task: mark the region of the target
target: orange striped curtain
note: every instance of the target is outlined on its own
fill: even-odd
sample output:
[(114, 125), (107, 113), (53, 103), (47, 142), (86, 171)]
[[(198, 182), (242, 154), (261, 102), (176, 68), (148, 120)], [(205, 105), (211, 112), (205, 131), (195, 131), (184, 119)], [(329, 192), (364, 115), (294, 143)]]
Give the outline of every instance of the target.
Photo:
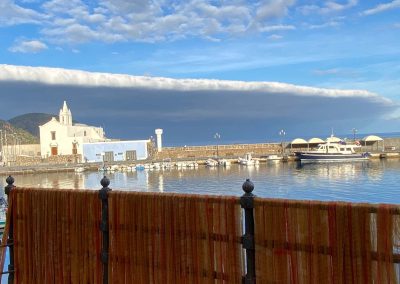
[(110, 254), (109, 275), (110, 283), (141, 283), (145, 284), (152, 283), (241, 283), (241, 278), (243, 274), (243, 264), (240, 241), (241, 231), (241, 211), (238, 198), (171, 194), (123, 192), (111, 191), (109, 195), (110, 229)]
[(256, 269), (257, 283), (325, 283), (399, 283), (400, 237), (400, 207), (392, 205), (381, 205), (317, 202), (260, 199), (256, 197), (255, 204), (255, 211)]
[(101, 233), (99, 229), (99, 223), (101, 219), (101, 202), (98, 196), (98, 191), (15, 188), (10, 195), (13, 201), (13, 213), (15, 249), (15, 283), (101, 283), (102, 277), (102, 268), (100, 260), (101, 242)]

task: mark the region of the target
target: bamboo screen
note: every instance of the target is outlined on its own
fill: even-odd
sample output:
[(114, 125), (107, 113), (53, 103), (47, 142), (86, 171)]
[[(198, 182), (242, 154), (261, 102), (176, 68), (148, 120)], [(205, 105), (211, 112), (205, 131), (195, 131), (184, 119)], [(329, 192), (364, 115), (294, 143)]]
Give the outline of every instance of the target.
[(243, 272), (242, 257), (240, 240), (241, 232), (241, 211), (238, 198), (172, 194), (121, 192), (111, 191), (109, 195), (110, 241), (110, 258), (109, 275), (110, 283), (155, 283), (240, 283)]
[(101, 242), (101, 236), (99, 225), (101, 218), (101, 202), (98, 196), (98, 191), (16, 188), (10, 193), (13, 204), (14, 235), (15, 245), (15, 283), (101, 283), (102, 269), (100, 260)]
[(341, 203), (332, 203), (260, 199), (255, 198), (255, 211), (256, 269), (257, 283), (376, 283), (399, 283), (400, 241), (400, 206)]

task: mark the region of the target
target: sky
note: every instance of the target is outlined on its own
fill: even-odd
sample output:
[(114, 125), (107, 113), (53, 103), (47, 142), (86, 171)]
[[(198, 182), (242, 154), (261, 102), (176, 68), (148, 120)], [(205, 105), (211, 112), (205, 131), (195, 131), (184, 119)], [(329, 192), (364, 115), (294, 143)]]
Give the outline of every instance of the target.
[(154, 135), (154, 128), (163, 128), (166, 144), (199, 144), (212, 142), (216, 132), (220, 133), (220, 143), (247, 142), (262, 142), (281, 138), (278, 133), (284, 129), (286, 138), (321, 136), (329, 136), (331, 132), (352, 136), (353, 127), (360, 133), (399, 132), (400, 72), (400, 0), (376, 1), (360, 1), (232, 0), (228, 1), (178, 0), (129, 1), (117, 0), (0, 0), (0, 119), (9, 119), (20, 114), (34, 112), (58, 113), (63, 101), (67, 100), (76, 121), (103, 127), (110, 138), (141, 139)]

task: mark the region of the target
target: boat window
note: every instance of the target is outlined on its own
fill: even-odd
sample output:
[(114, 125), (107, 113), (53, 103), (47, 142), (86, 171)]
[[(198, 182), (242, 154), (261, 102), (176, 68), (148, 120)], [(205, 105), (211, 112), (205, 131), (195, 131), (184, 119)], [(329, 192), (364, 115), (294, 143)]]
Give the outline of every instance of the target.
[(336, 147), (332, 146), (329, 146), (330, 149), (334, 149)]
[(340, 151), (344, 151), (346, 149), (344, 148), (340, 148)]

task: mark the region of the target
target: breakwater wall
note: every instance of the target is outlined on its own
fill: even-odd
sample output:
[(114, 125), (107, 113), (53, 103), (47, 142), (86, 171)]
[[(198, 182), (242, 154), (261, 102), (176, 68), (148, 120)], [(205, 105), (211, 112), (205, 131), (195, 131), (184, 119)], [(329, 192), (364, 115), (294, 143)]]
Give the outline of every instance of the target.
[(257, 144), (241, 144), (219, 145), (197, 146), (173, 147), (164, 147), (161, 152), (154, 153), (154, 159), (165, 159), (169, 158), (174, 159), (183, 159), (188, 158), (188, 159), (209, 157), (216, 156), (228, 158), (234, 158), (245, 155), (247, 153), (251, 153), (255, 156), (260, 156), (280, 153), (282, 150), (281, 143), (259, 143)]

